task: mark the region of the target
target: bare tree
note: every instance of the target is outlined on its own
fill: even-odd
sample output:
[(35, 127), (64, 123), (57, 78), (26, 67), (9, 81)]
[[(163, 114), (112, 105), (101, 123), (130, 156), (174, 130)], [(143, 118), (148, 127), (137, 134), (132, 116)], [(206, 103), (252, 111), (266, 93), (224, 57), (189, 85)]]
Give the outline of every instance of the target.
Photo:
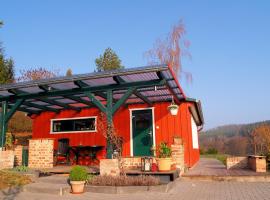
[(157, 39), (152, 49), (151, 49), (145, 53), (146, 56), (148, 60), (149, 64), (166, 64), (173, 69), (173, 70), (177, 76), (182, 76), (180, 75), (185, 74), (188, 81), (192, 81), (192, 76), (190, 72), (185, 72), (182, 67), (182, 56), (187, 56), (191, 59), (191, 55), (188, 50), (190, 44), (189, 40), (185, 39), (186, 31), (184, 24), (182, 20), (179, 20), (178, 23), (173, 26), (171, 31), (165, 39)]
[(252, 133), (253, 142), (254, 150), (254, 154), (266, 154), (270, 152), (270, 126), (266, 124), (262, 124), (255, 128)]
[(109, 124), (107, 123), (107, 119), (104, 113), (101, 113), (98, 120), (97, 125), (98, 131), (101, 132), (104, 137), (109, 141), (112, 146), (113, 151), (117, 153), (115, 156), (115, 157), (118, 161), (118, 165), (120, 170), (121, 175), (125, 175), (124, 164), (124, 162), (122, 158), (122, 153), (123, 139), (113, 125), (114, 124)]
[(17, 79), (18, 82), (25, 81), (30, 81), (35, 80), (46, 79), (55, 77), (59, 75), (59, 71), (57, 70), (51, 71), (41, 67), (40, 68), (34, 69), (30, 68), (32, 69), (22, 70), (20, 71), (20, 75)]

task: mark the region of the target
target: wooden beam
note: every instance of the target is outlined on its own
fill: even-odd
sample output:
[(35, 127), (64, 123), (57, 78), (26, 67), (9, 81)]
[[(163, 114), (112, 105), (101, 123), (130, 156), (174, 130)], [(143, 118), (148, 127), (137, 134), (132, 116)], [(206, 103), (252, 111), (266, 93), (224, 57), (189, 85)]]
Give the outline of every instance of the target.
[(78, 112), (82, 111), (81, 110), (81, 108), (76, 108), (78, 107), (71, 106), (67, 104), (59, 102), (55, 100), (43, 98), (38, 98), (40, 97), (36, 98), (34, 98), (40, 101), (48, 103), (52, 105), (56, 105), (62, 107), (66, 109), (74, 110)]

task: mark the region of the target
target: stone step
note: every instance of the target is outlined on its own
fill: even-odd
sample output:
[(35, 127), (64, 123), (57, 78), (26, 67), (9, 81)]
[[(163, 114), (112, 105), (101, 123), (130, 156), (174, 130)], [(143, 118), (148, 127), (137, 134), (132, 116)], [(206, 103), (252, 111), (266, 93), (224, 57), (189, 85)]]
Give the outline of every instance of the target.
[(46, 177), (42, 177), (37, 180), (37, 182), (42, 183), (46, 183), (61, 184), (67, 184), (68, 182), (68, 176), (50, 176)]

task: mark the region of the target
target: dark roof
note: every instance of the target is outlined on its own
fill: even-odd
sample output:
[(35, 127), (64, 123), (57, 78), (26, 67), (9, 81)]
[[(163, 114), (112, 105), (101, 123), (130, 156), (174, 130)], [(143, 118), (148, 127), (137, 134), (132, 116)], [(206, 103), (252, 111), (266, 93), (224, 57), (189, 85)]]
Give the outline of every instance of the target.
[(37, 114), (43, 111), (58, 111), (64, 109), (71, 109), (78, 110), (93, 106), (89, 97), (84, 93), (88, 91), (104, 104), (106, 104), (106, 91), (109, 89), (113, 90), (113, 101), (116, 102), (125, 94), (130, 87), (136, 87), (136, 91), (126, 100), (125, 104), (144, 103), (151, 104), (157, 102), (171, 101), (173, 96), (177, 103), (186, 98), (180, 86), (176, 77), (171, 69), (165, 65), (157, 65), (155, 66), (151, 66), (125, 69), (84, 74), (46, 79), (34, 81), (9, 84), (0, 86), (0, 101), (7, 101), (9, 106), (12, 107), (18, 100), (23, 99), (24, 100), (20, 107), (17, 109), (31, 114)]
[(185, 101), (188, 102), (193, 103), (194, 106), (190, 108), (191, 113), (194, 119), (197, 126), (203, 126), (204, 122), (204, 118), (202, 110), (201, 102), (202, 101), (191, 98), (186, 98)]

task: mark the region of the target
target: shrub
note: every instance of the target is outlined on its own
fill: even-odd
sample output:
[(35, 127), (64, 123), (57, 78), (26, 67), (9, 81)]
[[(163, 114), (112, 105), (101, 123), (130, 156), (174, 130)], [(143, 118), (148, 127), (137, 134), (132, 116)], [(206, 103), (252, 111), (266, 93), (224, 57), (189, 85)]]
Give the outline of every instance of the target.
[(171, 157), (172, 152), (170, 147), (164, 142), (161, 142), (158, 149), (158, 157), (161, 158), (167, 158)]
[(160, 184), (160, 180), (158, 178), (151, 176), (112, 176), (105, 175), (101, 176), (96, 176), (94, 177), (90, 180), (88, 182), (89, 185), (104, 186), (149, 186), (158, 185)]
[(81, 166), (75, 166), (71, 169), (69, 177), (70, 181), (85, 181), (89, 178), (88, 175), (86, 168)]
[(18, 166), (14, 168), (13, 167), (13, 171), (22, 172), (28, 172), (29, 168), (26, 166), (25, 166), (21, 165), (23, 166)]
[(209, 148), (206, 153), (207, 154), (217, 154), (218, 152), (218, 150), (214, 148)]

